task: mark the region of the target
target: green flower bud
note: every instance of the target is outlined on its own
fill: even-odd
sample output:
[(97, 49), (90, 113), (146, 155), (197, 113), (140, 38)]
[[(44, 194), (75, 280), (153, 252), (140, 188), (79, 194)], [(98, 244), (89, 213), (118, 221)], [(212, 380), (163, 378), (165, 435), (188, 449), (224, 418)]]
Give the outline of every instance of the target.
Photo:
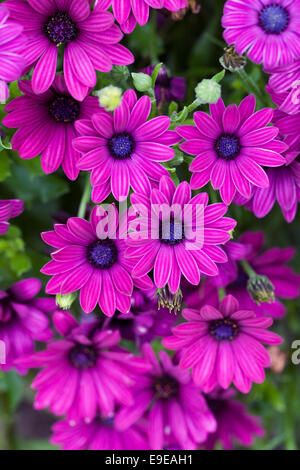
[(152, 79), (149, 75), (142, 73), (133, 73), (131, 74), (133, 79), (134, 85), (137, 90), (141, 92), (145, 92), (152, 88)]
[(158, 304), (158, 308), (168, 308), (170, 314), (173, 310), (175, 314), (176, 314), (180, 312), (181, 311), (182, 301), (183, 296), (181, 291), (179, 287), (178, 291), (174, 294), (172, 294), (169, 289), (167, 285), (163, 288), (157, 289), (156, 294), (157, 294)]
[(128, 80), (130, 74), (127, 66), (114, 66), (114, 67), (110, 73), (114, 83), (120, 83), (120, 82)]
[(195, 90), (196, 96), (200, 103), (204, 104), (209, 103), (209, 104), (216, 103), (221, 96), (221, 87), (219, 83), (217, 83), (217, 81), (213, 79), (204, 79), (196, 86)]
[(72, 305), (74, 301), (75, 301), (77, 297), (77, 293), (75, 292), (73, 293), (68, 294), (64, 295), (58, 294), (56, 296), (56, 302), (57, 306), (64, 310), (68, 310)]
[(275, 300), (274, 287), (270, 281), (267, 276), (261, 275), (256, 275), (250, 277), (247, 283), (247, 289), (252, 299), (259, 305), (266, 302), (269, 303), (273, 302)]
[(113, 111), (121, 104), (122, 98), (122, 89), (119, 88), (112, 85), (107, 86), (103, 88), (103, 89), (95, 91), (94, 94), (98, 97), (101, 108), (102, 107), (107, 111)]

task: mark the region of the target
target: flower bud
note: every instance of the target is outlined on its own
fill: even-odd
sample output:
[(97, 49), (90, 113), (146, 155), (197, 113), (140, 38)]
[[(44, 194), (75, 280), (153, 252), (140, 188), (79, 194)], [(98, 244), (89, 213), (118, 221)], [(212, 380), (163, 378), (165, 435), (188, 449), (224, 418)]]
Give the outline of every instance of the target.
[(174, 294), (172, 294), (169, 289), (167, 285), (163, 288), (157, 289), (158, 308), (168, 308), (168, 309), (170, 313), (174, 310), (175, 315), (181, 311), (182, 301), (183, 296), (181, 291), (179, 287), (178, 291)]
[(209, 103), (210, 104), (216, 103), (221, 96), (221, 87), (219, 83), (218, 83), (213, 79), (204, 79), (195, 87), (196, 98), (203, 104)]
[(105, 108), (106, 111), (113, 111), (121, 104), (122, 98), (122, 89), (119, 88), (112, 85), (110, 85), (102, 89), (95, 92), (95, 96), (97, 96), (101, 107)]
[(270, 303), (274, 301), (275, 299), (274, 291), (274, 287), (270, 280), (269, 280), (267, 276), (261, 275), (257, 275), (250, 277), (247, 283), (247, 289), (251, 297), (258, 305), (265, 302)]
[(74, 301), (75, 301), (77, 297), (77, 293), (75, 292), (73, 293), (68, 294), (64, 295), (58, 294), (56, 296), (56, 303), (60, 308), (64, 310), (68, 310), (72, 305)]
[(134, 85), (137, 90), (141, 92), (145, 92), (152, 88), (152, 79), (149, 75), (142, 73), (133, 73), (131, 74), (133, 79)]

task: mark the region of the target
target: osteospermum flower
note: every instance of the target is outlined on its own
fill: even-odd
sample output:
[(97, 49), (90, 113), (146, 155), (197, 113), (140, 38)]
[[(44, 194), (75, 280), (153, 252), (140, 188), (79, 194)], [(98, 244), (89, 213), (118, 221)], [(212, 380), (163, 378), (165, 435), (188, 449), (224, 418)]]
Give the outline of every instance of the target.
[(183, 317), (188, 321), (173, 328), (173, 336), (163, 339), (162, 343), (166, 348), (182, 352), (179, 365), (182, 369), (192, 369), (193, 381), (206, 392), (211, 392), (218, 384), (225, 390), (233, 383), (243, 393), (249, 393), (252, 383), (262, 383), (265, 378), (264, 368), (271, 365), (268, 353), (261, 343), (270, 344), (279, 344), (283, 341), (281, 337), (267, 329), (274, 321), (270, 318), (257, 318), (254, 312), (250, 310), (240, 310), (238, 301), (232, 296), (228, 295), (221, 301), (218, 309), (212, 306), (206, 305), (199, 310), (187, 309), (183, 310)]
[[(56, 248), (51, 254), (52, 260), (42, 268), (41, 273), (54, 276), (47, 284), (46, 291), (51, 294), (68, 294), (80, 290), (80, 303), (83, 310), (87, 313), (92, 312), (98, 303), (105, 315), (112, 316), (116, 309), (124, 313), (130, 310), (133, 281), (131, 273), (134, 262), (125, 258), (125, 241), (118, 236), (123, 233), (123, 229), (118, 227), (118, 212), (114, 207), (112, 216), (110, 220), (108, 233), (105, 232), (105, 227), (100, 221), (108, 214), (100, 211), (100, 207), (95, 207), (92, 212), (90, 222), (78, 217), (69, 218), (66, 224), (54, 224), (54, 231), (44, 232), (41, 237), (48, 244)], [(147, 288), (153, 287), (149, 277), (145, 276), (134, 280), (136, 287)]]
[(300, 112), (300, 58), (290, 65), (278, 67), (270, 70), (265, 70), (266, 72), (271, 74), (268, 84), (267, 90), (274, 102), (279, 105), (279, 110), (288, 114), (296, 114)]
[(75, 100), (69, 93), (63, 75), (57, 75), (54, 80), (51, 89), (39, 95), (34, 94), (32, 81), (26, 80), (19, 81), (18, 87), (25, 95), (14, 99), (6, 106), (5, 111), (9, 113), (3, 120), (3, 124), (10, 128), (18, 128), (11, 141), (13, 150), (18, 151), (20, 157), (24, 159), (32, 158), (41, 155), (41, 164), (43, 171), (47, 174), (52, 173), (58, 169), (60, 164), (69, 179), (73, 180), (77, 178), (79, 171), (76, 165), (80, 155), (72, 146), (73, 139), (78, 135), (75, 126), (76, 120), (90, 118), (96, 112), (100, 112), (100, 107), (96, 97), (88, 96), (82, 101)]
[(23, 212), (24, 208), (24, 202), (21, 200), (13, 199), (15, 200), (0, 200), (0, 235), (6, 234), (8, 230), (10, 225), (8, 221), (9, 219), (14, 218), (21, 214)]
[(89, 423), (100, 413), (107, 418), (113, 416), (115, 404), (129, 405), (134, 401), (129, 388), (133, 386), (139, 373), (146, 373), (150, 368), (143, 359), (134, 356), (118, 346), (120, 335), (117, 331), (107, 330), (102, 331), (98, 321), (85, 322), (80, 325), (67, 311), (56, 311), (53, 316), (54, 325), (63, 339), (53, 341), (48, 344), (46, 350), (22, 357), (16, 363), (22, 367), (43, 368), (37, 375), (32, 384), (32, 388), (37, 391), (34, 402), (35, 409), (49, 408), (54, 415), (65, 415), (69, 424), (74, 425), (83, 421)]
[(252, 186), (265, 187), (269, 185), (268, 177), (261, 166), (272, 167), (281, 166), (286, 162), (281, 153), (288, 148), (283, 142), (276, 140), (279, 130), (275, 127), (267, 127), (272, 120), (273, 112), (272, 108), (266, 108), (254, 113), (255, 107), (255, 95), (250, 95), (241, 102), (238, 108), (234, 103), (226, 108), (221, 97), (216, 104), (210, 104), (210, 110), (211, 116), (201, 111), (194, 113), (194, 121), (197, 127), (184, 125), (176, 128), (177, 133), (186, 140), (179, 146), (183, 151), (191, 155), (196, 155), (189, 168), (193, 173), (191, 180), (192, 189), (201, 188), (210, 181), (214, 189), (218, 189), (224, 202), (229, 205), (237, 192), (247, 198), (250, 197)]
[(134, 402), (131, 406), (122, 408), (115, 416), (115, 428), (124, 431), (145, 415), (149, 419), (148, 430), (149, 445), (152, 450), (159, 450), (165, 447), (168, 442), (177, 442), (181, 448), (191, 450), (197, 449), (199, 443), (206, 440), (208, 433), (216, 431), (216, 421), (211, 413), (201, 392), (192, 381), (189, 372), (181, 370), (165, 351), (160, 351), (158, 360), (149, 344), (144, 344), (143, 349), (144, 355), (151, 367), (150, 372), (144, 376), (140, 376), (134, 388)]
[(299, 15), (300, 7), (300, 0), (257, 0), (249, 2), (246, 0), (228, 0), (225, 4), (222, 25), (225, 29), (223, 35), (228, 44), (234, 44), (236, 51), (240, 54), (247, 52), (248, 57), (255, 63), (263, 63), (267, 68), (290, 64), (299, 57), (300, 53)]
[(124, 32), (128, 34), (132, 32), (136, 26), (137, 22), (141, 26), (145, 25), (148, 21), (149, 18), (150, 8), (158, 9), (165, 8), (170, 11), (176, 11), (186, 6), (187, 0), (137, 0), (139, 1), (131, 0), (111, 0), (113, 12), (116, 19)]
[[(175, 101), (180, 101), (184, 100), (186, 92), (186, 81), (184, 77), (173, 77), (168, 75), (167, 69), (163, 66), (161, 66), (155, 84), (155, 95), (157, 103), (161, 103)], [(156, 66), (149, 66), (140, 71), (151, 76)]]
[(23, 29), (22, 26), (13, 21), (10, 20), (9, 10), (5, 5), (1, 4), (0, 7), (0, 61), (1, 65), (0, 76), (0, 103), (5, 103), (9, 95), (8, 82), (12, 82), (20, 78), (23, 72), (25, 64), (21, 54), (21, 49), (23, 46), (24, 39), (22, 33)]
[(154, 282), (157, 288), (163, 288), (167, 283), (172, 294), (176, 293), (179, 288), (182, 274), (191, 284), (199, 285), (201, 273), (210, 276), (214, 276), (219, 272), (216, 263), (221, 263), (227, 260), (226, 255), (218, 245), (225, 243), (230, 237), (229, 231), (235, 227), (236, 221), (230, 218), (223, 217), (227, 210), (226, 204), (218, 204), (208, 205), (208, 197), (206, 193), (199, 194), (191, 199), (191, 188), (187, 182), (181, 182), (177, 188), (170, 178), (165, 176), (160, 179), (159, 189), (154, 188), (150, 194), (150, 198), (140, 194), (132, 194), (131, 199), (134, 208), (143, 215), (148, 215), (140, 220), (140, 231), (132, 225), (132, 230), (126, 242), (129, 246), (125, 255), (136, 262), (133, 271), (134, 276), (142, 276), (154, 268)]
[(69, 422), (63, 421), (54, 424), (53, 428), (53, 434), (50, 441), (54, 444), (61, 446), (62, 450), (149, 450), (149, 446), (146, 434), (142, 426), (139, 424), (134, 425), (122, 432), (115, 429), (113, 416), (108, 418), (99, 416), (89, 423), (79, 423), (74, 426), (70, 426)]
[(91, 171), (91, 183), (93, 187), (92, 198), (94, 202), (101, 202), (112, 192), (113, 196), (120, 202), (128, 197), (130, 185), (135, 191), (149, 194), (151, 187), (150, 181), (158, 181), (164, 175), (168, 175), (167, 171), (159, 162), (170, 161), (176, 153), (169, 147), (179, 141), (177, 134), (173, 131), (168, 131), (170, 123), (170, 118), (166, 116), (159, 116), (148, 121), (147, 120), (151, 110), (151, 101), (148, 96), (144, 96), (138, 100), (133, 90), (128, 90), (124, 95), (121, 105), (115, 110), (113, 115), (103, 112), (93, 115), (90, 122), (84, 121), (76, 123), (76, 127), (81, 136), (74, 140), (73, 144), (76, 150), (80, 151), (83, 155), (77, 165), (79, 169)]
[(0, 365), (0, 369), (7, 371), (15, 366), (19, 373), (26, 373), (27, 368), (23, 366), (15, 364), (15, 360), (24, 355), (33, 352), (35, 341), (47, 341), (52, 337), (52, 333), (49, 328), (50, 324), (49, 319), (47, 315), (55, 310), (55, 300), (52, 298), (35, 298), (42, 286), (40, 281), (34, 277), (13, 283), (7, 290), (0, 290), (0, 339), (5, 345), (4, 365)]
[(215, 417), (217, 422), (217, 429), (215, 433), (209, 434), (204, 444), (205, 449), (209, 450), (213, 450), (216, 444), (220, 443), (225, 450), (230, 450), (234, 448), (235, 441), (245, 446), (253, 446), (254, 438), (264, 436), (264, 429), (261, 424), (261, 420), (259, 417), (249, 414), (245, 404), (239, 401), (234, 398), (235, 391), (231, 389), (225, 390), (217, 389), (205, 396), (208, 405)]
[(119, 43), (123, 36), (120, 30), (114, 23), (113, 15), (106, 10), (107, 6), (105, 0), (98, 2), (97, 6), (91, 11), (90, 0), (8, 0), (6, 3), (10, 11), (11, 17), (24, 28), (24, 33), (27, 40), (22, 53), (28, 68), (34, 67), (32, 78), (33, 89), (34, 93), (41, 94), (50, 88), (55, 78), (59, 47), (63, 48), (63, 69), (68, 91), (76, 99), (81, 101), (87, 96), (89, 89), (95, 86), (97, 81), (96, 70), (103, 72), (109, 72), (113, 65), (126, 65), (134, 61), (133, 55)]

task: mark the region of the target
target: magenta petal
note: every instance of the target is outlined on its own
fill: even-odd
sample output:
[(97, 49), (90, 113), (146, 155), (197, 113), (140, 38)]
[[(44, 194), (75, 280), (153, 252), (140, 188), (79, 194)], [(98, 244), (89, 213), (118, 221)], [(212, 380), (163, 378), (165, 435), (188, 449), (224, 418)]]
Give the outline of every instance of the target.
[(49, 89), (53, 82), (55, 77), (56, 71), (58, 48), (53, 44), (48, 47), (48, 48), (41, 57), (38, 62), (34, 69), (32, 80), (32, 85), (34, 93), (40, 94), (44, 92)]
[(102, 275), (102, 282), (101, 293), (99, 297), (99, 304), (104, 314), (110, 317), (113, 316), (116, 309), (116, 298), (115, 291), (110, 274), (107, 270), (103, 270)]
[(169, 279), (172, 267), (172, 248), (168, 246), (162, 244), (156, 256), (154, 267), (154, 281), (157, 288), (163, 288), (167, 283)]
[(99, 300), (101, 290), (102, 280), (102, 275), (101, 270), (95, 269), (89, 279), (86, 283), (81, 289), (80, 294), (80, 304), (84, 312), (88, 313), (92, 312), (95, 308)]

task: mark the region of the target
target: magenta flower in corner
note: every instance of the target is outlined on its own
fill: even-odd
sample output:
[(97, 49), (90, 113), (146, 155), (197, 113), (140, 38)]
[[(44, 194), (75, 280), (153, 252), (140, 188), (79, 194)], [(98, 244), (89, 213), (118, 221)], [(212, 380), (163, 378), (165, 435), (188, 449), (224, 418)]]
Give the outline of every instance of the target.
[(246, 0), (227, 0), (224, 7), (224, 14), (222, 20), (222, 25), (225, 30), (223, 35), (228, 44), (234, 44), (236, 50), (240, 55), (246, 52), (251, 61), (258, 63), (263, 63), (268, 68), (291, 64), (296, 59), (300, 56), (300, 43), (299, 22), (300, 0), (254, 0), (250, 2)]
[(13, 150), (18, 151), (19, 156), (24, 159), (32, 158), (41, 155), (41, 164), (43, 171), (47, 174), (52, 173), (58, 169), (61, 165), (68, 178), (74, 180), (78, 177), (79, 171), (76, 165), (80, 155), (72, 146), (73, 139), (78, 135), (75, 124), (79, 119), (88, 119), (95, 113), (101, 111), (97, 97), (88, 96), (82, 101), (75, 100), (68, 91), (63, 75), (56, 75), (50, 90), (38, 95), (34, 93), (31, 80), (20, 80), (18, 86), (24, 95), (14, 99), (4, 108), (7, 113), (2, 122), (5, 126), (11, 128), (18, 128), (11, 141)]
[(95, 321), (86, 322), (79, 324), (72, 315), (64, 311), (56, 311), (53, 316), (53, 322), (62, 339), (53, 341), (48, 344), (46, 350), (24, 356), (16, 361), (19, 366), (27, 368), (44, 368), (37, 375), (32, 384), (32, 388), (37, 391), (34, 402), (34, 409), (49, 408), (54, 415), (65, 415), (69, 424), (73, 426), (83, 421), (89, 424), (99, 413), (108, 418), (114, 415), (115, 404), (128, 405), (134, 401), (130, 388), (136, 382), (138, 374), (147, 372), (149, 367), (145, 360), (130, 353), (118, 346), (120, 339), (120, 335), (117, 331), (101, 330), (99, 322)]
[(171, 178), (163, 176), (160, 181), (158, 189), (154, 188), (148, 198), (142, 194), (132, 194), (131, 199), (132, 204), (138, 213), (142, 209), (148, 216), (141, 222), (140, 231), (132, 229), (126, 242), (128, 246), (126, 257), (134, 261), (135, 265), (132, 274), (137, 277), (143, 276), (154, 268), (154, 282), (157, 288), (162, 288), (168, 284), (172, 294), (176, 293), (179, 288), (182, 274), (192, 285), (199, 285), (201, 274), (215, 276), (218, 272), (217, 263), (227, 262), (227, 256), (219, 246), (229, 240), (230, 236), (229, 231), (235, 227), (236, 221), (230, 218), (223, 217), (227, 210), (227, 206), (223, 203), (208, 205), (208, 197), (206, 193), (199, 194), (192, 198), (190, 185), (186, 182), (181, 182), (177, 188)]
[(208, 434), (216, 430), (216, 421), (209, 409), (199, 388), (192, 382), (190, 372), (181, 370), (165, 351), (160, 351), (158, 360), (153, 350), (149, 344), (145, 344), (143, 348), (144, 356), (151, 368), (147, 375), (141, 375), (133, 389), (135, 400), (131, 406), (122, 408), (115, 415), (115, 428), (124, 431), (145, 416), (149, 423), (147, 427), (149, 444), (152, 450), (161, 450), (171, 442), (176, 442), (182, 449), (193, 450), (197, 449), (200, 443), (205, 441)]
[(23, 30), (22, 26), (11, 20), (8, 8), (2, 3), (0, 6), (0, 61), (1, 65), (0, 76), (0, 103), (5, 103), (9, 96), (8, 83), (16, 80), (20, 78), (25, 68), (25, 62), (22, 56), (21, 51), (24, 43)]
[(205, 396), (208, 405), (215, 417), (217, 422), (217, 429), (215, 433), (209, 434), (204, 444), (205, 450), (214, 450), (216, 443), (221, 443), (223, 450), (232, 450), (236, 442), (244, 446), (249, 446), (253, 445), (255, 438), (264, 436), (265, 432), (259, 417), (249, 414), (245, 404), (234, 398), (236, 393), (233, 389), (223, 390), (218, 388)]
[(105, 0), (100, 1), (91, 11), (90, 0), (8, 0), (6, 4), (10, 11), (10, 15), (17, 23), (23, 27), (26, 40), (22, 53), (28, 69), (34, 66), (32, 78), (33, 93), (42, 94), (50, 88), (55, 78), (57, 68), (58, 52), (59, 48), (63, 48), (63, 68), (67, 89), (74, 99), (82, 101), (96, 84), (96, 70), (103, 72), (109, 72), (113, 65), (127, 65), (134, 61), (134, 55), (119, 43), (123, 35), (118, 27), (114, 23), (114, 16), (106, 10), (107, 6)]
[(221, 198), (229, 206), (237, 192), (248, 199), (251, 194), (251, 187), (256, 186), (264, 188), (269, 185), (268, 177), (262, 166), (269, 167), (277, 167), (285, 164), (285, 158), (280, 154), (288, 148), (286, 144), (276, 139), (279, 131), (277, 127), (267, 127), (273, 116), (273, 109), (265, 108), (255, 113), (255, 95), (249, 95), (237, 107), (234, 103), (226, 108), (222, 99), (215, 104), (210, 105), (211, 116), (201, 111), (194, 112), (194, 120), (196, 127), (187, 125), (180, 126), (175, 129), (185, 140), (180, 146), (183, 151), (196, 157), (191, 163), (189, 169), (193, 174), (191, 180), (191, 189), (197, 189), (203, 187), (210, 181), (214, 189), (220, 191)]
[(15, 200), (0, 200), (0, 235), (4, 235), (8, 230), (10, 225), (8, 221), (9, 219), (14, 218), (21, 214), (23, 212), (24, 208), (24, 202), (21, 200), (13, 199)]
[[(124, 313), (129, 311), (131, 304), (131, 296), (134, 282), (137, 287), (146, 288), (152, 288), (152, 283), (148, 276), (133, 279), (131, 274), (134, 262), (125, 258), (125, 240), (121, 238), (124, 228), (118, 226), (118, 210), (112, 206), (111, 216), (99, 207), (94, 208), (91, 215), (90, 221), (77, 217), (68, 218), (67, 224), (54, 224), (54, 231), (45, 232), (41, 235), (45, 242), (56, 249), (51, 255), (52, 261), (48, 262), (40, 272), (54, 277), (47, 283), (46, 292), (50, 294), (67, 294), (80, 290), (80, 305), (86, 314), (92, 312), (98, 304), (105, 315), (112, 316), (116, 309)], [(106, 216), (110, 217), (109, 230), (105, 233), (105, 227), (101, 222)]]
[(67, 421), (62, 421), (55, 423), (52, 429), (53, 434), (50, 440), (52, 444), (61, 446), (62, 450), (150, 450), (147, 437), (144, 429), (140, 424), (136, 424), (122, 432), (115, 429), (114, 424), (114, 417), (103, 417), (99, 416), (89, 423), (82, 422), (72, 427)]
[(0, 369), (6, 371), (15, 367), (20, 374), (25, 374), (28, 368), (21, 365), (15, 364), (16, 360), (26, 354), (31, 353), (34, 349), (35, 341), (45, 342), (52, 338), (52, 333), (50, 329), (50, 322), (48, 314), (54, 312), (56, 307), (54, 298), (36, 298), (42, 287), (40, 280), (36, 278), (30, 278), (13, 283), (8, 289), (0, 291), (0, 340), (4, 342), (5, 346), (4, 363), (0, 362)]
[(265, 379), (264, 367), (270, 367), (271, 363), (268, 353), (261, 343), (270, 344), (279, 344), (283, 341), (281, 337), (267, 329), (274, 321), (270, 318), (258, 318), (252, 310), (240, 310), (238, 301), (232, 296), (228, 295), (220, 303), (218, 308), (206, 304), (201, 310), (184, 309), (182, 315), (188, 321), (173, 328), (173, 336), (163, 339), (162, 344), (168, 349), (180, 351), (181, 355), (179, 365), (183, 370), (192, 369), (193, 381), (207, 393), (211, 392), (217, 385), (226, 390), (232, 382), (241, 393), (249, 393), (253, 382), (262, 383)]
[(92, 198), (94, 202), (101, 202), (112, 192), (113, 196), (119, 201), (126, 199), (131, 185), (134, 191), (149, 194), (151, 187), (151, 181), (159, 181), (162, 175), (168, 175), (168, 171), (159, 163), (171, 160), (175, 154), (174, 150), (169, 147), (179, 142), (179, 138), (175, 131), (168, 131), (170, 124), (170, 118), (166, 116), (159, 116), (147, 122), (151, 109), (151, 101), (148, 96), (144, 96), (138, 100), (133, 90), (128, 90), (124, 95), (121, 105), (115, 110), (113, 116), (107, 112), (103, 112), (93, 115), (90, 123), (85, 120), (76, 123), (77, 130), (81, 136), (74, 140), (73, 144), (75, 149), (83, 154), (77, 165), (79, 169), (91, 171), (91, 183), (93, 187)]
[(267, 90), (275, 104), (278, 104), (280, 112), (281, 111), (288, 114), (296, 114), (300, 112), (300, 58), (287, 66), (278, 67), (264, 71), (271, 74), (268, 84)]

